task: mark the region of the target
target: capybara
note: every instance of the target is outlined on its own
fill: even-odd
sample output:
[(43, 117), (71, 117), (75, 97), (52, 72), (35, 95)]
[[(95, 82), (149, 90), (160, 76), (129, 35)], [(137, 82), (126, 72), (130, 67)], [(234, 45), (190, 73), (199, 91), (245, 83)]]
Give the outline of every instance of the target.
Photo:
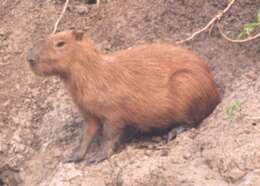
[(84, 117), (83, 132), (80, 144), (77, 150), (68, 161), (78, 162), (84, 159), (91, 143), (99, 130), (102, 130), (102, 141), (98, 151), (87, 157), (87, 162), (92, 163), (97, 163), (111, 156), (114, 152), (115, 146), (118, 142), (123, 130), (127, 126), (132, 126), (142, 131), (147, 132), (157, 130), (169, 129), (175, 126), (183, 126), (190, 127), (197, 124), (210, 114), (220, 101), (220, 98), (215, 83), (207, 65), (199, 56), (190, 50), (171, 44), (148, 44), (135, 47), (125, 50), (118, 51), (110, 54), (104, 54), (96, 48), (93, 41), (83, 31), (73, 30), (69, 30), (50, 35), (45, 39), (37, 42), (28, 52), (27, 59), (33, 71), (37, 74), (45, 76), (56, 75), (60, 77), (64, 82), (76, 104)]

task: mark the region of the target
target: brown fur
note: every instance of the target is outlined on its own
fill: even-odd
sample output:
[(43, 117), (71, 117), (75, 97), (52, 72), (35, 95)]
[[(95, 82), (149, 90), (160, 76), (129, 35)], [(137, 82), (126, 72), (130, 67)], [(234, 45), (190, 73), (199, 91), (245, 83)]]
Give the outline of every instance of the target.
[[(74, 101), (78, 106), (82, 113), (87, 123), (92, 120), (92, 128), (86, 124), (85, 129), (89, 139), (83, 135), (83, 141), (89, 140), (81, 147), (82, 149), (84, 145), (88, 146), (92, 139), (98, 129), (102, 126), (105, 140), (112, 140), (105, 151), (109, 151), (117, 140), (114, 136), (119, 136), (123, 128), (127, 125), (131, 125), (143, 131), (150, 131), (154, 129), (164, 129), (179, 124), (193, 126), (209, 115), (219, 102), (220, 100), (213, 78), (206, 63), (193, 52), (178, 46), (167, 44), (154, 44), (144, 45), (129, 49), (120, 51), (107, 55), (103, 54), (95, 48), (94, 44), (86, 35), (82, 36), (82, 32), (69, 31), (65, 31), (60, 33), (53, 35), (35, 45), (28, 55), (28, 60), (31, 64), (32, 69), (38, 74), (45, 75), (58, 75), (63, 79)], [(64, 42), (62, 47), (55, 46), (60, 42)], [(106, 157), (112, 154), (112, 149), (110, 153), (106, 153)], [(83, 157), (77, 157), (73, 160), (79, 160)], [(84, 147), (83, 151), (87, 151), (88, 147)], [(85, 153), (81, 152), (81, 156)]]

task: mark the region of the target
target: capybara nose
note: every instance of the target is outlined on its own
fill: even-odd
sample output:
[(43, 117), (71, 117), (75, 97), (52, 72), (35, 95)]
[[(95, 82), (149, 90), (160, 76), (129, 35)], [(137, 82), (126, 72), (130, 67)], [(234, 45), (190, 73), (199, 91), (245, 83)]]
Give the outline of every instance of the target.
[(38, 56), (36, 51), (34, 51), (36, 50), (32, 48), (28, 50), (27, 57), (27, 61), (31, 64), (29, 65), (33, 65), (37, 63), (38, 61), (38, 57), (36, 56)]

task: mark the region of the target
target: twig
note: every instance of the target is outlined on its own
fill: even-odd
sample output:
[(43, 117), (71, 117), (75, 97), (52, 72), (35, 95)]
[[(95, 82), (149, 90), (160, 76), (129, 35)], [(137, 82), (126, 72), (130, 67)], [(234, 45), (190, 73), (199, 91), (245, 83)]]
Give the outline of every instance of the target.
[(223, 31), (220, 27), (220, 26), (218, 23), (217, 26), (221, 35), (222, 35), (222, 37), (231, 42), (236, 43), (241, 43), (250, 41), (255, 39), (259, 37), (260, 37), (260, 33), (257, 34), (253, 36), (249, 36), (248, 38), (242, 39), (240, 40), (239, 38), (238, 40), (229, 38)]
[(54, 26), (54, 28), (52, 34), (55, 34), (56, 31), (59, 23), (64, 15), (69, 3), (69, 0), (66, 0), (65, 4), (64, 5), (63, 9), (61, 13)]
[(254, 120), (260, 120), (260, 116), (255, 116), (251, 117), (246, 117), (247, 119)]
[(219, 21), (223, 16), (231, 7), (235, 2), (237, 0), (231, 0), (225, 9), (219, 13), (214, 17), (213, 17), (207, 25), (203, 28), (195, 32), (189, 37), (186, 39), (178, 41), (175, 43), (179, 44), (192, 40), (194, 37), (203, 32), (207, 30), (211, 25), (217, 21)]
[(96, 0), (96, 4), (98, 8), (99, 7), (100, 1), (101, 0)]

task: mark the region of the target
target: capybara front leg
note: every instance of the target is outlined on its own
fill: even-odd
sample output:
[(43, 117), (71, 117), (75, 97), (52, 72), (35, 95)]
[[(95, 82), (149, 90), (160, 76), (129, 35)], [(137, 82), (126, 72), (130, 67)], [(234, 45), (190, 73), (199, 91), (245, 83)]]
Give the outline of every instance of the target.
[(98, 120), (94, 118), (90, 118), (92, 119), (89, 119), (85, 122), (84, 123), (82, 134), (79, 146), (76, 149), (73, 155), (68, 159), (64, 162), (79, 162), (84, 159), (84, 157), (88, 150), (91, 143), (96, 135), (98, 130), (100, 126), (100, 124)]
[(117, 144), (118, 144), (120, 136), (121, 136), (122, 132), (123, 131), (121, 127), (116, 126), (113, 124), (111, 124), (105, 123), (103, 127), (103, 140), (100, 146), (98, 151), (89, 155), (89, 156), (87, 159), (87, 164), (95, 164), (104, 160), (110, 157), (113, 153)]

